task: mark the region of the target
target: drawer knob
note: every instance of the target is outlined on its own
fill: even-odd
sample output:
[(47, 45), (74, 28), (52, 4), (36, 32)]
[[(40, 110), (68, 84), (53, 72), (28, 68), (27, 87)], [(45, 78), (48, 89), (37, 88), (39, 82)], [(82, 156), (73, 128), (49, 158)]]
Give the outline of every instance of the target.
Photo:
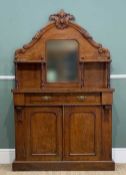
[(43, 96), (43, 99), (47, 101), (52, 98), (49, 96)]
[(82, 101), (86, 99), (86, 96), (79, 96), (77, 97), (79, 101), (80, 99)]

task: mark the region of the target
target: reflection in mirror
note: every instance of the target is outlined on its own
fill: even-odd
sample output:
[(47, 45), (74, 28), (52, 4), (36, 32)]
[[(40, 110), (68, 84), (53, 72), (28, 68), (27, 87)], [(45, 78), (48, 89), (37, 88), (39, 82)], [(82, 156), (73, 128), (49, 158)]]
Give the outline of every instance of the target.
[(73, 40), (49, 40), (47, 43), (47, 78), (47, 82), (60, 82), (77, 81), (78, 77), (78, 70), (77, 72), (78, 65), (78, 61), (77, 63), (78, 57), (78, 45), (77, 41)]

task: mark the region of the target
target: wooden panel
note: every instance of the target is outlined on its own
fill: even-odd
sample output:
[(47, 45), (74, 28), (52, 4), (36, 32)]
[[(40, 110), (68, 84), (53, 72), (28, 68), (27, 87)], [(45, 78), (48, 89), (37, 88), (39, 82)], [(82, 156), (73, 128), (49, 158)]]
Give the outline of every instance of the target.
[(62, 111), (61, 109), (57, 107), (58, 108), (49, 107), (51, 108), (46, 107), (42, 107), (42, 108), (37, 107), (35, 108), (28, 108), (26, 112), (28, 116), (28, 136), (27, 134), (28, 140), (28, 156), (28, 160), (60, 160), (62, 157), (62, 122), (61, 124), (62, 118)]
[(113, 99), (113, 94), (111, 92), (105, 93), (106, 92), (102, 93), (102, 104), (105, 105), (112, 105)]
[[(95, 123), (95, 115), (92, 113), (77, 112), (72, 114), (71, 113), (70, 120), (70, 151), (70, 155), (84, 154), (82, 153), (86, 152), (84, 153), (87, 154), (95, 155), (94, 150), (94, 140), (95, 140), (94, 136), (94, 132), (95, 128), (94, 129)], [(82, 123), (85, 125), (80, 125), (80, 123)], [(88, 137), (88, 141), (87, 143), (87, 138), (85, 137)], [(79, 135), (77, 134), (80, 133)], [(82, 144), (83, 143), (85, 144)]]
[(104, 108), (102, 110), (102, 160), (112, 160), (112, 106), (104, 106)]
[(26, 160), (26, 132), (25, 134), (26, 130), (26, 119), (25, 112), (23, 107), (15, 107), (15, 131), (16, 129), (15, 138), (16, 154), (16, 158), (17, 162), (19, 160)]
[(85, 63), (84, 66), (84, 86), (87, 87), (91, 88), (92, 87), (107, 88), (107, 74), (106, 67), (105, 63), (95, 63), (91, 62), (93, 63)]
[[(41, 112), (38, 111), (32, 115), (31, 122), (31, 139), (32, 151), (32, 155), (39, 154), (45, 154), (43, 155), (54, 154), (55, 156), (56, 152), (56, 130), (57, 132), (56, 123), (56, 117), (55, 113), (50, 113), (49, 111), (43, 112), (45, 111)], [(44, 141), (41, 141), (42, 140)]]
[(15, 93), (13, 96), (14, 101), (14, 105), (24, 105), (25, 103), (25, 101), (24, 94), (20, 93), (22, 94)]
[(28, 64), (23, 63), (19, 64), (18, 65), (18, 73), (17, 71), (18, 87), (20, 88), (40, 88), (41, 86), (41, 64), (30, 64), (32, 63)]
[(66, 106), (65, 110), (64, 123), (64, 132), (65, 136), (64, 145), (65, 148), (64, 157), (65, 160), (98, 160), (100, 159), (101, 149), (101, 144), (100, 146), (101, 140), (101, 116), (101, 112), (100, 108), (94, 107), (75, 107), (67, 108)]
[(30, 95), (30, 94), (26, 96), (26, 103), (29, 104), (57, 104), (62, 103), (69, 104), (73, 103), (72, 104), (76, 103), (79, 104), (89, 104), (87, 105), (94, 104), (99, 104), (101, 103), (100, 94), (101, 93), (83, 93), (71, 94), (67, 93), (69, 94), (65, 94), (61, 93), (63, 94), (36, 94)]

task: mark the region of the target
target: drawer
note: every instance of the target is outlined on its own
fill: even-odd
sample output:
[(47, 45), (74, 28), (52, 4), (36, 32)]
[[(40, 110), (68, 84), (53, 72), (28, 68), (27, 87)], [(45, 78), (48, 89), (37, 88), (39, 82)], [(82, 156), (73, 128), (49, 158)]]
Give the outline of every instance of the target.
[(71, 95), (67, 97), (68, 99), (68, 101), (76, 103), (92, 104), (100, 104), (100, 94), (94, 94), (85, 93), (81, 94)]
[(53, 104), (51, 105), (56, 104), (82, 104), (80, 103), (85, 104), (100, 104), (100, 93), (85, 93), (71, 94), (65, 93), (67, 94), (38, 94), (26, 95), (26, 103), (29, 104)]

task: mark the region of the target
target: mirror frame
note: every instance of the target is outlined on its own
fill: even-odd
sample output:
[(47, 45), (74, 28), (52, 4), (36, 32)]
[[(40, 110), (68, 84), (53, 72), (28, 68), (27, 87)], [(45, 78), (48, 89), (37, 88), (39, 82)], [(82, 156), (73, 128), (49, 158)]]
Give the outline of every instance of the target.
[[(50, 39), (46, 40), (45, 45), (45, 61), (46, 59), (45, 66), (45, 87), (56, 87), (58, 88), (62, 86), (62, 88), (66, 88), (71, 86), (72, 87), (80, 87), (81, 78), (80, 74), (81, 76), (80, 68), (79, 49), (79, 42), (75, 39), (57, 38), (59, 39), (55, 38), (54, 39)], [(49, 41), (52, 40), (69, 40), (67, 41), (71, 40), (76, 41), (77, 45), (78, 45), (77, 48), (78, 53), (77, 54), (77, 80), (73, 81), (69, 80), (71, 81), (67, 80), (69, 81), (65, 81), (49, 82), (47, 80), (47, 64), (48, 60), (47, 53), (47, 45), (48, 41)]]

